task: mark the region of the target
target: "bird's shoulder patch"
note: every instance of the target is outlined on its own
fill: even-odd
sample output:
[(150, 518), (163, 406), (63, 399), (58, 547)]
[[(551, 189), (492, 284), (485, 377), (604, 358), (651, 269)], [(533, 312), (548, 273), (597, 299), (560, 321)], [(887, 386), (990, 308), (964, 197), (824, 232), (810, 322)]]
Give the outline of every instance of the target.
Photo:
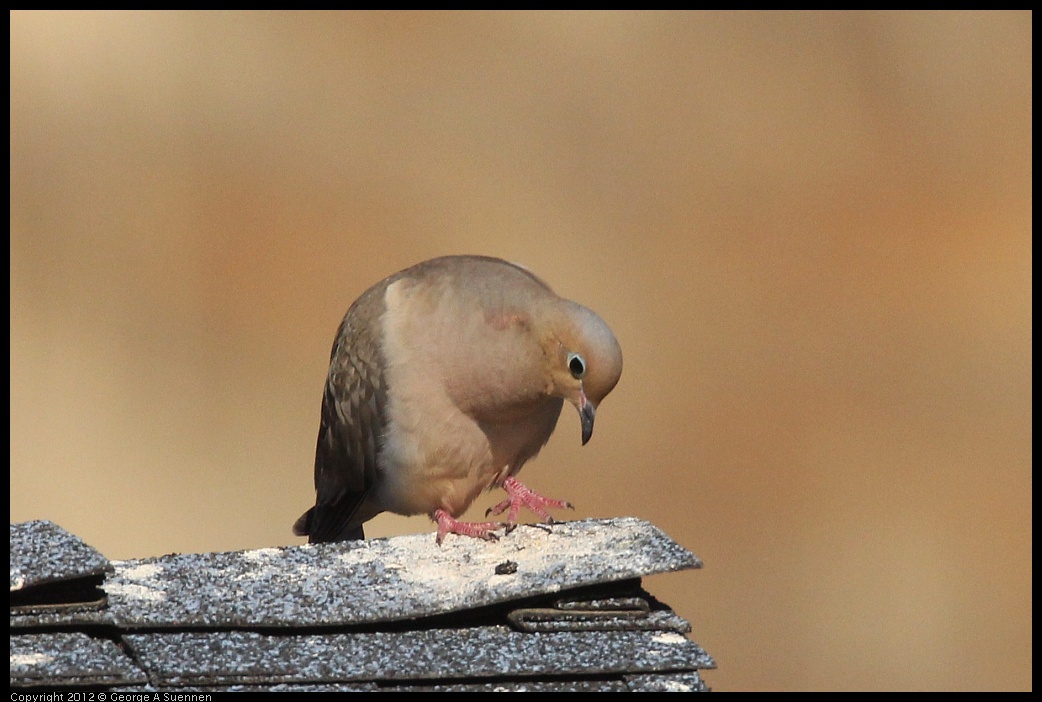
[(496, 330), (504, 330), (515, 327), (521, 330), (526, 330), (531, 328), (531, 320), (528, 314), (516, 310), (502, 309), (489, 309), (485, 311), (484, 317), (486, 324)]

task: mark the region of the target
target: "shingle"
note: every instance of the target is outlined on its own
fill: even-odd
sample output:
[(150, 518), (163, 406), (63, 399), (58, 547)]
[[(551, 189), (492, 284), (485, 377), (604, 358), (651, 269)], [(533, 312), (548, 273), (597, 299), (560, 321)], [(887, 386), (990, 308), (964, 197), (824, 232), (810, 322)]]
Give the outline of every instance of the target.
[[(716, 666), (706, 652), (684, 636), (691, 626), (641, 588), (642, 576), (702, 566), (699, 560), (646, 521), (622, 518), (519, 528), (495, 543), (455, 537), (438, 547), (432, 534), (357, 542), (164, 557), (117, 562), (112, 569), (96, 551), (51, 523), (12, 525), (12, 586), (34, 603), (25, 609), (12, 606), (11, 687), (87, 686), (132, 691), (248, 690), (297, 691), (707, 691), (698, 671)], [(76, 601), (89, 595), (100, 599), (92, 604)]]
[(687, 671), (671, 674), (663, 674), (659, 673), (631, 675), (624, 676), (628, 687), (628, 691), (635, 692), (707, 692), (711, 690), (702, 679), (698, 671)]
[(142, 683), (147, 681), (147, 677), (113, 641), (91, 637), (83, 633), (59, 633), (10, 636), (10, 673), (12, 686), (26, 687), (87, 686), (103, 686)]
[(479, 680), (483, 678), (572, 678), (579, 676), (682, 671), (715, 667), (713, 661), (697, 644), (674, 632), (613, 632), (521, 633), (503, 625), (454, 629), (427, 629), (399, 632), (370, 632), (288, 635), (238, 631), (131, 634), (125, 638), (139, 661), (156, 676), (153, 682), (162, 685), (228, 685), (258, 683), (308, 683), (368, 681), (428, 681)]
[[(630, 518), (559, 523), (551, 531), (537, 526), (522, 526), (496, 543), (455, 537), (439, 547), (431, 534), (364, 541), (264, 549), (252, 551), (169, 556), (114, 563), (116, 573), (105, 582), (112, 613), (121, 627), (129, 628), (341, 626), (407, 620), (467, 610), (571, 589), (701, 566), (700, 561), (648, 522)], [(511, 573), (497, 574), (496, 567), (508, 561), (516, 564)]]
[(110, 569), (108, 560), (96, 550), (85, 543), (79, 538), (49, 521), (32, 521), (24, 523), (10, 525), (11, 579), (10, 588), (12, 592), (22, 591), (48, 584), (84, 578), (101, 577)]
[(100, 586), (106, 573), (113, 570), (107, 559), (76, 536), (47, 520), (10, 525), (10, 568), (11, 586), (10, 601), (11, 629), (47, 626), (78, 625), (102, 625), (111, 623), (111, 618), (103, 612), (105, 595)]

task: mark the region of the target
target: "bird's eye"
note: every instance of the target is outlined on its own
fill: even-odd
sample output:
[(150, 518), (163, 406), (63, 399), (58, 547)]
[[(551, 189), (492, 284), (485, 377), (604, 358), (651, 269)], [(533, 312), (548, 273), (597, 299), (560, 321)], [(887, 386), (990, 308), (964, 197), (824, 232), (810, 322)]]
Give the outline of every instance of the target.
[(586, 363), (582, 356), (576, 353), (568, 353), (568, 368), (575, 379), (582, 379), (586, 373)]

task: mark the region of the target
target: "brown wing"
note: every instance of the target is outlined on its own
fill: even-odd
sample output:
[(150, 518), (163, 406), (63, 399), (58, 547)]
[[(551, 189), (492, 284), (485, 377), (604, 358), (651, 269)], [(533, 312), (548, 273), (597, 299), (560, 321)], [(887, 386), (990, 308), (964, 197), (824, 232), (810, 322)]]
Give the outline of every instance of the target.
[(385, 423), (386, 390), (382, 372), (384, 361), (380, 346), (380, 319), (384, 306), (383, 297), (388, 280), (362, 295), (350, 308), (341, 324), (332, 350), (328, 375), (324, 390), (315, 461), (316, 505), (298, 520), (294, 527), (295, 534), (308, 536), (311, 543), (363, 538), (361, 523), (375, 514), (370, 506), (363, 507), (378, 477), (377, 459)]

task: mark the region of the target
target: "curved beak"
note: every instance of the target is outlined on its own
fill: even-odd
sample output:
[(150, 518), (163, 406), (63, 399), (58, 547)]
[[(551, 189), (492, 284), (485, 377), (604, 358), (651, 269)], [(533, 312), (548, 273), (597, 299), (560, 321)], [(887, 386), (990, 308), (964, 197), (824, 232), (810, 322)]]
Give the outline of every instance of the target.
[(582, 429), (582, 445), (586, 445), (591, 438), (593, 429), (596, 409), (593, 404), (585, 400), (585, 395), (582, 398), (583, 401), (579, 411)]

